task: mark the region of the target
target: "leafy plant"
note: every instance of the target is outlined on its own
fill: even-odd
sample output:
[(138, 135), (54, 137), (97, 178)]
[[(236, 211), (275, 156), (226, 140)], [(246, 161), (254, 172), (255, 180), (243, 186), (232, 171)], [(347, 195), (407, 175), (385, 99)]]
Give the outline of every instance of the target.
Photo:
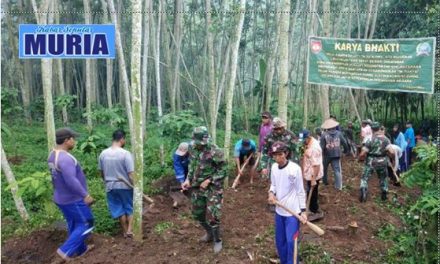
[(2, 115), (12, 116), (18, 112), (22, 111), (22, 107), (18, 104), (17, 96), (18, 98), (18, 90), (14, 88), (3, 88), (1, 94), (1, 111)]
[[(388, 251), (385, 261), (395, 263), (435, 263), (438, 242), (437, 239), (437, 219), (440, 207), (440, 203), (437, 188), (437, 178), (435, 173), (438, 163), (437, 150), (436, 146), (430, 145), (423, 145), (415, 148), (418, 159), (412, 166), (410, 170), (403, 174), (403, 181), (406, 186), (414, 188), (420, 188), (422, 195), (418, 197), (414, 203), (403, 209), (402, 219), (405, 225), (404, 230), (395, 230), (388, 226), (378, 234), (386, 235), (395, 243)], [(413, 254), (413, 252), (418, 252), (418, 254)]]
[(84, 154), (93, 154), (96, 158), (98, 155), (98, 153), (108, 146), (106, 144), (106, 139), (104, 135), (102, 133), (96, 132), (91, 132), (87, 138), (83, 141), (79, 143), (79, 150)]
[[(124, 111), (125, 111), (121, 106), (117, 105), (112, 108), (107, 108), (100, 106), (95, 107), (91, 113), (90, 116), (91, 114), (92, 119), (99, 123), (104, 123), (121, 128), (125, 125), (127, 121), (125, 117)], [(84, 113), (83, 116), (86, 117), (88, 116), (88, 113)]]
[(55, 106), (59, 109), (63, 109), (61, 108), (65, 107), (68, 109), (73, 107), (74, 100), (78, 97), (75, 95), (61, 95), (63, 96), (58, 96), (55, 101)]
[(172, 139), (178, 141), (185, 138), (190, 138), (192, 134), (193, 127), (199, 126), (203, 124), (203, 120), (199, 117), (196, 116), (195, 112), (189, 110), (185, 110), (174, 114), (168, 114), (163, 117), (163, 126), (162, 128), (163, 136), (172, 136)]
[(173, 222), (169, 222), (165, 221), (166, 222), (157, 223), (159, 224), (155, 225), (154, 230), (157, 234), (161, 235), (162, 234), (169, 229), (174, 227), (174, 223)]

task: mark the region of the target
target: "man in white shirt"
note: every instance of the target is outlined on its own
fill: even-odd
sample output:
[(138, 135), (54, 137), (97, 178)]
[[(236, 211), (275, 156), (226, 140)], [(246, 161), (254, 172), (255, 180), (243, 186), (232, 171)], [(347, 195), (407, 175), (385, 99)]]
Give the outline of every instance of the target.
[[(272, 204), (279, 202), (300, 215), (300, 219), (302, 223), (307, 223), (307, 218), (306, 213), (302, 213), (306, 210), (306, 197), (303, 184), (301, 169), (297, 164), (287, 159), (288, 151), (287, 145), (282, 142), (278, 141), (271, 146), (273, 158), (276, 162), (272, 165), (271, 172), (271, 183), (268, 200)], [(277, 250), (282, 264), (292, 264), (294, 256), (297, 256), (295, 263), (299, 262), (298, 249), (299, 225), (299, 220), (283, 209), (277, 206), (275, 216), (275, 237)]]

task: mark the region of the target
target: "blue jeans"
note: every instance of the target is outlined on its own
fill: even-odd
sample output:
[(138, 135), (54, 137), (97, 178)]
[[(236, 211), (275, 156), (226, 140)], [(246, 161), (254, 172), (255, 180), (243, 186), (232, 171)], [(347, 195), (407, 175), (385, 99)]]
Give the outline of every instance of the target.
[(66, 256), (71, 258), (73, 257), (82, 255), (87, 250), (87, 246), (85, 243), (86, 238), (89, 236), (94, 227), (94, 219), (90, 208), (82, 200), (80, 201), (63, 205), (57, 204), (63, 214), (65, 219), (67, 223), (68, 233), (68, 237), (66, 241), (58, 249)]
[[(293, 216), (288, 217), (282, 216), (276, 213), (275, 216), (275, 239), (277, 251), (280, 259), (281, 264), (293, 264), (293, 260), (295, 247), (294, 241), (299, 239), (299, 230), (300, 224), (298, 219)], [(299, 252), (297, 254), (297, 259), (296, 263), (299, 263)], [(298, 252), (300, 248), (297, 248)]]
[(328, 186), (328, 167), (330, 163), (333, 170), (335, 178), (335, 180), (334, 184), (336, 189), (341, 190), (342, 188), (342, 179), (341, 166), (340, 157), (337, 157), (333, 158), (324, 158), (323, 161), (323, 167), (324, 165), (323, 172), (323, 183)]

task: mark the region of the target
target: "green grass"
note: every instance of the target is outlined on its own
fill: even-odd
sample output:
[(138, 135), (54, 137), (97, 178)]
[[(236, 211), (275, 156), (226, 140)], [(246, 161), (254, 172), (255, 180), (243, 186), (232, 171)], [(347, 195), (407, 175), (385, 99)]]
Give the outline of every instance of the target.
[(166, 221), (164, 222), (163, 222), (156, 224), (154, 228), (154, 232), (158, 234), (159, 235), (163, 234), (166, 231), (174, 227), (175, 226), (173, 222), (170, 222)]

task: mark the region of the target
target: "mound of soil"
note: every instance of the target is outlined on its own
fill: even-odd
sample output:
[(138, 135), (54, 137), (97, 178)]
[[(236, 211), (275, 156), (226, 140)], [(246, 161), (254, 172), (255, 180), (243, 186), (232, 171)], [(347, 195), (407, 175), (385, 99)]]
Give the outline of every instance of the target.
[[(277, 257), (274, 241), (273, 214), (268, 209), (267, 202), (268, 179), (257, 180), (252, 187), (245, 176), (237, 191), (230, 189), (225, 190), (223, 213), (222, 218), (223, 250), (219, 255), (214, 255), (212, 245), (198, 242), (199, 237), (203, 235), (203, 231), (191, 218), (189, 200), (183, 199), (177, 209), (172, 206), (173, 200), (167, 193), (154, 196), (156, 204), (153, 210), (146, 209), (143, 226), (144, 240), (140, 243), (119, 235), (112, 237), (97, 234), (93, 234), (87, 243), (96, 245), (94, 249), (85, 256), (75, 259), (75, 263), (134, 263), (276, 263)], [(370, 194), (367, 203), (360, 204), (358, 200), (358, 189), (363, 165), (348, 158), (343, 160), (343, 173), (344, 191), (337, 191), (332, 187), (334, 174), (330, 173), (330, 186), (320, 186), (321, 208), (325, 215), (323, 219), (315, 223), (327, 232), (320, 238), (306, 226), (301, 227), (301, 243), (313, 245), (328, 253), (336, 263), (345, 261), (349, 263), (358, 262), (377, 263), (382, 255), (386, 254), (387, 244), (377, 238), (377, 233), (381, 226), (388, 223), (401, 227), (399, 219), (388, 210), (383, 203), (379, 202), (380, 196), (378, 180), (375, 174), (371, 179), (369, 185)], [(50, 230), (38, 230), (25, 237), (13, 238), (5, 242), (2, 248), (2, 263), (51, 263), (57, 259), (55, 252), (57, 248), (66, 238), (66, 231)], [(401, 196), (416, 192), (402, 187), (398, 188), (390, 185), (390, 189), (394, 192), (399, 202), (404, 202)], [(358, 226), (356, 234), (350, 234), (348, 226), (354, 220)], [(164, 190), (168, 191), (170, 185), (176, 185), (174, 181), (166, 180), (161, 183)], [(392, 194), (387, 203), (392, 203)]]

